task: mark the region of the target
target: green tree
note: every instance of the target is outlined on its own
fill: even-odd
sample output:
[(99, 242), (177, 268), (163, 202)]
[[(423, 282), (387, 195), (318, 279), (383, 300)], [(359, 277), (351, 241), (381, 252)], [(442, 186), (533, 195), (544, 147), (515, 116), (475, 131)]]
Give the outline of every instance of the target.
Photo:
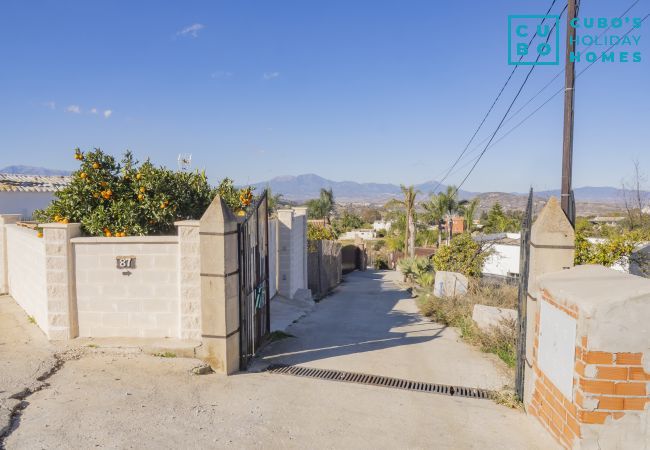
[(513, 232), (519, 230), (521, 225), (521, 219), (512, 213), (505, 213), (499, 202), (496, 202), (488, 212), (483, 231), (487, 233), (492, 233)]
[(465, 200), (459, 200), (457, 188), (454, 186), (447, 186), (446, 191), (438, 193), (436, 196), (433, 193), (425, 209), (434, 219), (440, 220), (444, 219), (447, 223), (449, 232), (448, 237), (448, 244), (453, 236), (452, 229), (452, 217), (457, 214), (462, 214), (464, 211), (464, 207), (468, 202)]
[(472, 232), (473, 224), (477, 209), (479, 205), (479, 199), (475, 198), (467, 203), (463, 209), (464, 211), (464, 217), (467, 224), (467, 230), (470, 234)]
[(439, 248), (433, 258), (434, 267), (436, 271), (447, 271), (458, 272), (470, 277), (477, 277), (481, 274), (484, 262), (488, 254), (483, 248), (481, 244), (473, 240), (469, 233), (462, 233), (452, 238), (449, 245)]
[(404, 229), (404, 242), (410, 257), (414, 257), (415, 253), (416, 228), (415, 225), (415, 212), (416, 198), (419, 191), (415, 190), (414, 186), (410, 186), (400, 185), (403, 196), (402, 200), (393, 199), (389, 204), (393, 204), (400, 205), (404, 210), (406, 222)]
[(312, 219), (322, 219), (328, 224), (330, 224), (330, 218), (334, 210), (335, 204), (333, 192), (331, 188), (328, 190), (321, 187), (319, 198), (310, 200), (307, 203), (308, 212), (308, 217)]
[(132, 153), (127, 151), (120, 162), (98, 149), (84, 153), (76, 148), (74, 156), (81, 166), (72, 174), (70, 184), (55, 194), (55, 200), (43, 210), (34, 212), (35, 218), (41, 222), (79, 222), (86, 234), (110, 237), (121, 237), (129, 235), (144, 235), (171, 232), (175, 220), (200, 218), (218, 192), (233, 210), (244, 212), (253, 200), (252, 188), (234, 189), (231, 180), (225, 178), (216, 189), (209, 185), (204, 172), (181, 172), (155, 166), (149, 161), (139, 164), (133, 157)]

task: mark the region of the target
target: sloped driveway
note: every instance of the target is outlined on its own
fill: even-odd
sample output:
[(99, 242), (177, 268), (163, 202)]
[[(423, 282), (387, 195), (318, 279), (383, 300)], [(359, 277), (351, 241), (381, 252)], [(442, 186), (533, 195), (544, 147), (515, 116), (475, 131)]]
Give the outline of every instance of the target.
[(294, 336), (272, 343), (263, 350), (250, 370), (260, 370), (271, 364), (292, 364), (327, 369), (333, 369), (402, 378), (410, 380), (488, 389), (500, 389), (510, 382), (511, 378), (502, 362), (493, 355), (485, 354), (463, 342), (456, 331), (421, 316), (414, 299), (395, 283), (400, 275), (392, 271), (368, 271), (350, 273), (335, 293), (321, 301), (310, 314), (288, 327), (287, 332)]

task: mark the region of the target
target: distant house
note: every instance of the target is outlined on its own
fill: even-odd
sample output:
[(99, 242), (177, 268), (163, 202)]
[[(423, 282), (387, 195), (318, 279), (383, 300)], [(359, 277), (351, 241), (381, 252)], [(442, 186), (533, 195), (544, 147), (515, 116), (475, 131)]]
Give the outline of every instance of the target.
[[(452, 234), (456, 235), (465, 232), (465, 221), (464, 217), (458, 216), (453, 216), (451, 222), (451, 226)], [(443, 224), (443, 230), (448, 233), (449, 230), (449, 224), (445, 221)]]
[(603, 225), (614, 226), (626, 219), (624, 217), (616, 216), (611, 217), (607, 216), (597, 216), (590, 220), (591, 223), (597, 225)]
[(70, 181), (70, 177), (64, 176), (48, 176), (30, 175), (8, 174), (0, 173), (0, 214), (20, 214), (26, 219), (31, 218), (35, 210), (45, 208), (53, 199), (56, 191), (66, 186)]
[(511, 279), (519, 276), (520, 252), (520, 233), (495, 233), (497, 234), (481, 235), (474, 237), (475, 241), (480, 242), (490, 249), (490, 254), (486, 259), (482, 271), (483, 275), (501, 278)]
[(376, 238), (376, 231), (373, 229), (355, 229), (357, 230), (352, 230), (341, 234), (339, 237), (340, 240), (353, 240), (359, 238), (365, 240), (371, 240)]
[(374, 231), (380, 231), (384, 230), (386, 231), (390, 231), (392, 225), (392, 221), (379, 220), (377, 220), (373, 222), (372, 226)]

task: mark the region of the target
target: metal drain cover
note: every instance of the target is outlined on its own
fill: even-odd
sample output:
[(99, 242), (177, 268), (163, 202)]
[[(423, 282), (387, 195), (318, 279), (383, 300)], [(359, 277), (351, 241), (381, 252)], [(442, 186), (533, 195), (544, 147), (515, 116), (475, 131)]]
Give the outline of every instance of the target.
[(484, 389), (445, 385), (407, 380), (382, 376), (327, 369), (320, 369), (301, 366), (283, 365), (274, 364), (268, 367), (267, 371), (271, 373), (297, 376), (311, 378), (362, 384), (407, 390), (412, 391), (481, 399), (490, 399), (495, 395), (492, 391)]

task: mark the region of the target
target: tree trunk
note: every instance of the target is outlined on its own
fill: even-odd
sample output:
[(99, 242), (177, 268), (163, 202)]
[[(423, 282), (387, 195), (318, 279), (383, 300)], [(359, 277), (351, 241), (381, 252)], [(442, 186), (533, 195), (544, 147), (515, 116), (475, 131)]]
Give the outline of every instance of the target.
[(408, 249), (410, 258), (415, 256), (415, 225), (413, 217), (412, 212), (408, 215), (408, 221), (407, 225), (408, 233)]

